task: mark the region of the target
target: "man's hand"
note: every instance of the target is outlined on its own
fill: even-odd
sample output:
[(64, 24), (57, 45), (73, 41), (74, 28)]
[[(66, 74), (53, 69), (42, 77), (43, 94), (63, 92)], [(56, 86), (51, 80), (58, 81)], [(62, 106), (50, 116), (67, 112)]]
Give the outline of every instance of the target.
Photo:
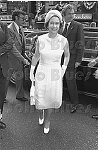
[(96, 65), (97, 63), (95, 59), (93, 60), (92, 61), (88, 63), (88, 67), (92, 67)]
[(93, 75), (95, 76), (95, 79), (98, 79), (98, 68)]
[(81, 63), (77, 62), (75, 64), (75, 68), (77, 68), (80, 64)]
[(26, 65), (30, 65), (29, 61), (26, 59), (24, 59), (24, 64)]

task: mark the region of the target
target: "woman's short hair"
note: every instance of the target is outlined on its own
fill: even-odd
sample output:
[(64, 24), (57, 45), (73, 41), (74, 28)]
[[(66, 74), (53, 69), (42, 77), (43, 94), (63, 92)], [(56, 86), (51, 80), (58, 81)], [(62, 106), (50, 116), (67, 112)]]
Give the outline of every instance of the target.
[[(49, 23), (50, 20), (44, 24), (44, 25), (47, 30)], [(62, 26), (63, 22), (60, 22), (60, 29)], [(57, 16), (56, 15), (56, 17), (57, 17)]]
[(24, 11), (20, 10), (14, 10), (12, 14), (12, 20), (15, 21), (16, 20), (16, 16), (20, 17), (18, 16), (23, 15), (25, 16), (26, 14)]
[(66, 14), (67, 10), (71, 10), (70, 11), (74, 9), (74, 6), (70, 4), (66, 4), (63, 8), (62, 11), (62, 16), (66, 16)]

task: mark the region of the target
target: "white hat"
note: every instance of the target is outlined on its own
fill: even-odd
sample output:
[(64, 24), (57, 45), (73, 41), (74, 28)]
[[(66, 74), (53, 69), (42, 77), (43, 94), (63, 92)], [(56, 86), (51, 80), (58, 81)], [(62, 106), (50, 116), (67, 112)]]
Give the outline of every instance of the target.
[(47, 23), (53, 16), (57, 16), (60, 20), (61, 23), (62, 21), (62, 17), (61, 13), (57, 10), (50, 10), (46, 15), (45, 19), (45, 23)]

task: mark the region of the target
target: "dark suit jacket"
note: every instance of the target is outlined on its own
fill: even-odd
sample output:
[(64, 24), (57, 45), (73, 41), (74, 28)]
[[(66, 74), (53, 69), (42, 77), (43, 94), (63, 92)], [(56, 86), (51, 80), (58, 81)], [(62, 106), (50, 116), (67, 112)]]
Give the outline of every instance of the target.
[[(25, 53), (25, 47), (26, 46), (22, 47), (22, 42), (18, 32), (17, 31), (16, 27), (15, 26), (14, 22), (13, 22), (8, 26), (9, 30), (9, 32), (11, 39), (12, 37), (13, 42), (13, 46), (12, 53), (9, 53), (8, 58), (9, 56), (10, 62), (10, 67), (14, 68), (14, 70), (19, 71), (17, 70), (22, 70), (23, 66), (24, 58), (22, 55), (22, 53)], [(25, 43), (25, 38), (24, 33), (22, 28), (23, 39)]]
[(0, 46), (0, 71), (2, 67), (2, 72), (4, 77), (7, 77), (9, 66), (8, 59), (8, 55), (7, 55), (10, 50), (11, 48), (12, 50), (13, 44), (11, 39), (9, 39), (8, 32), (7, 24), (5, 23), (0, 22), (0, 25), (5, 35), (5, 43), (4, 44)]
[(75, 63), (77, 62), (81, 63), (84, 49), (84, 35), (83, 28), (82, 24), (73, 20), (70, 25), (66, 34), (64, 35), (63, 34), (63, 30), (61, 29), (60, 33), (64, 36), (66, 37), (69, 43), (70, 59), (68, 64), (68, 68), (73, 68), (75, 67)]
[[(7, 28), (7, 23), (5, 26), (5, 23), (3, 28), (3, 22), (2, 24), (3, 30), (6, 36), (6, 40), (4, 44), (5, 45), (0, 46), (0, 68), (2, 68), (2, 72), (5, 78), (6, 77), (11, 76), (9, 75), (13, 72), (10, 71), (16, 70), (16, 71), (22, 68), (22, 62), (24, 61), (24, 57), (22, 56), (20, 51), (16, 49), (18, 48), (15, 46), (15, 42), (12, 35), (16, 34), (15, 33), (14, 34), (10, 28)], [(16, 45), (18, 45), (17, 42)], [(21, 43), (19, 44), (21, 45)], [(21, 47), (23, 46), (19, 46)]]

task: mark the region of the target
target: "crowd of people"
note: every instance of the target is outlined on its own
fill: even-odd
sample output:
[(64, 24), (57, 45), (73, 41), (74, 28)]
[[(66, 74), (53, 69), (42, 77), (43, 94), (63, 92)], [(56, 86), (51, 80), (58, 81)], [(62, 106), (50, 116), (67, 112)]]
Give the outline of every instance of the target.
[[(50, 129), (50, 120), (53, 109), (57, 109), (61, 107), (62, 103), (63, 85), (63, 80), (65, 77), (71, 101), (73, 105), (70, 112), (73, 113), (77, 110), (79, 102), (75, 75), (76, 73), (76, 68), (81, 64), (84, 48), (84, 37), (83, 26), (81, 23), (74, 21), (74, 7), (69, 4), (63, 8), (62, 13), (57, 10), (51, 10), (46, 14), (45, 19), (45, 26), (49, 32), (43, 35), (40, 35), (36, 43), (36, 47), (35, 54), (32, 58), (31, 66), (30, 71), (30, 79), (32, 82), (30, 93), (30, 100), (35, 106), (39, 111), (39, 125), (45, 124), (43, 131), (46, 135)], [(24, 52), (25, 54), (25, 38), (24, 33), (22, 27), (24, 23), (25, 19), (25, 13), (20, 10), (15, 10), (12, 15), (12, 23), (8, 26), (0, 21), (0, 128), (5, 128), (6, 124), (2, 120), (3, 109), (4, 101), (6, 98), (7, 91), (9, 82), (14, 71), (15, 72), (16, 80), (16, 99), (24, 102), (28, 100), (24, 97), (23, 80), (24, 73), (23, 69), (24, 65), (30, 65), (29, 61), (25, 57)], [(89, 64), (89, 66), (93, 66), (97, 63), (97, 59)], [(35, 75), (34, 72), (35, 68), (38, 61), (39, 61)]]

